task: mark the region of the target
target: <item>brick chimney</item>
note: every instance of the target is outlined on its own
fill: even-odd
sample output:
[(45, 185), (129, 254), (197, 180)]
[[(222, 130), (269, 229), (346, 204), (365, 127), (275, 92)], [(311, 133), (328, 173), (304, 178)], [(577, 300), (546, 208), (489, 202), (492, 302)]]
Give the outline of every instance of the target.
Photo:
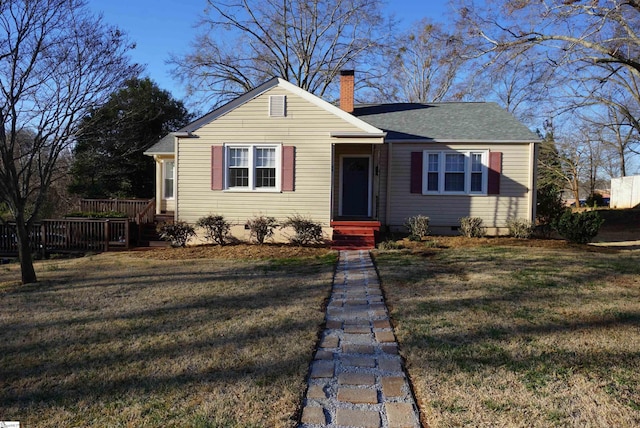
[(354, 70), (342, 70), (340, 73), (340, 103), (339, 105), (341, 109), (351, 114), (354, 110)]

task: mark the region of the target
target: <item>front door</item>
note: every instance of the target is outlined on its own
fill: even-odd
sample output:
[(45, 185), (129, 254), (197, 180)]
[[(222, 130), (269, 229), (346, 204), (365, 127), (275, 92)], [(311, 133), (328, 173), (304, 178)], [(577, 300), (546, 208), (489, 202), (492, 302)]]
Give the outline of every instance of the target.
[(347, 216), (370, 217), (370, 204), (369, 200), (370, 190), (370, 157), (342, 157), (342, 179), (341, 212), (341, 216)]

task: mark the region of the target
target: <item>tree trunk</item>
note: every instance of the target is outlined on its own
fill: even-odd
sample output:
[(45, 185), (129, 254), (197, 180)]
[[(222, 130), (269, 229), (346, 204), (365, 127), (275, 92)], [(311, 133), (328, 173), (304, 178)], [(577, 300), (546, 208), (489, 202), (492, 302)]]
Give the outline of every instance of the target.
[(23, 219), (19, 217), (16, 221), (16, 231), (18, 247), (18, 253), (20, 262), (21, 270), (22, 284), (28, 284), (38, 282), (33, 264), (33, 259), (31, 251), (29, 232)]

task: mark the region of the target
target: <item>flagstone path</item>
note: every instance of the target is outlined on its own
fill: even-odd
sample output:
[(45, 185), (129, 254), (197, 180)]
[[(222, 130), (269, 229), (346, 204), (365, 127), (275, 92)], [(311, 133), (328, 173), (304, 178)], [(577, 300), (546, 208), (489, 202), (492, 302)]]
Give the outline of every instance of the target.
[(355, 251), (341, 251), (338, 266), (334, 277), (332, 294), (326, 311), (326, 326), (310, 368), (309, 382), (299, 428), (338, 427), (390, 428), (419, 427), (418, 411), (409, 386), (381, 290), (378, 276), (368, 250)]

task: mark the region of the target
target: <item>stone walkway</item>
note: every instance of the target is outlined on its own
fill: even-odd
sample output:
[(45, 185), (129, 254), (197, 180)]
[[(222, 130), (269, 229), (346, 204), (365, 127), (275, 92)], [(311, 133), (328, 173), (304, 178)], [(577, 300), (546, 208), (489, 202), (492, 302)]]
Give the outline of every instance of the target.
[(311, 366), (308, 389), (306, 394), (300, 428), (332, 427), (380, 427), (384, 428), (419, 427), (417, 408), (409, 387), (380, 287), (379, 279), (368, 251), (341, 251), (326, 315), (326, 327)]

